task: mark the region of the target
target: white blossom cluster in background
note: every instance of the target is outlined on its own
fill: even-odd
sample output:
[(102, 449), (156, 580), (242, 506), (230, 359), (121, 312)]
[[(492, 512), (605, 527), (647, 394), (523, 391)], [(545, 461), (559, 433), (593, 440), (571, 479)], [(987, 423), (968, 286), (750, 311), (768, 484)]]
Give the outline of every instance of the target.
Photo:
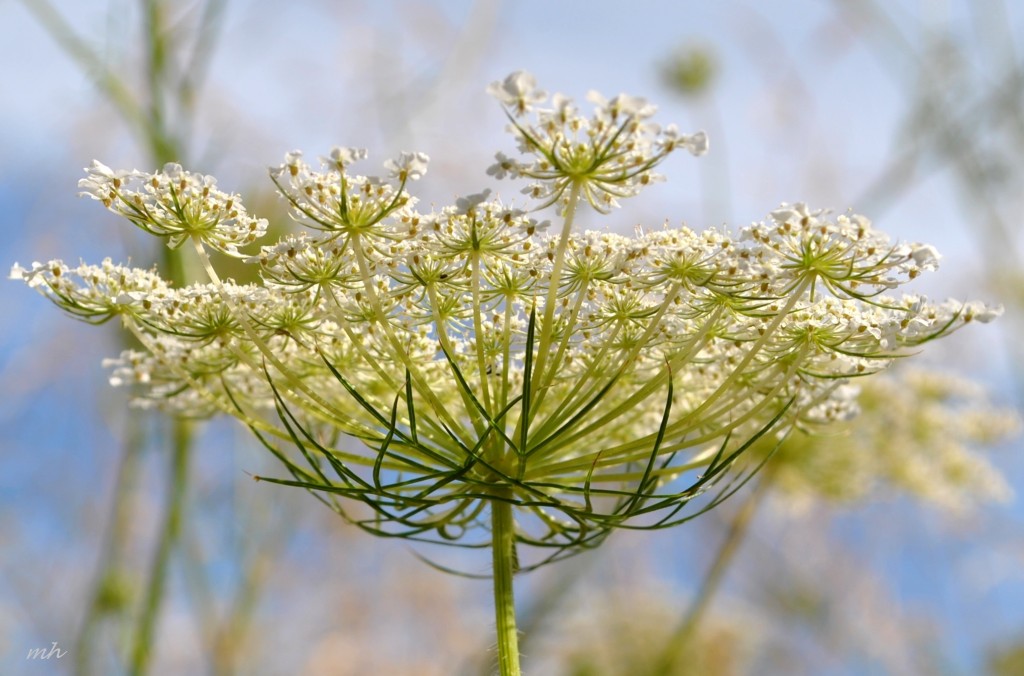
[[(113, 384), (141, 384), (140, 403), (194, 417), (225, 413), (239, 418), (283, 461), (293, 477), (276, 481), (312, 489), (367, 530), (450, 541), (476, 526), (484, 505), (498, 494), (518, 506), (521, 541), (559, 550), (590, 544), (616, 526), (665, 526), (687, 519), (680, 508), (716, 485), (712, 503), (728, 494), (727, 469), (756, 439), (851, 416), (857, 404), (843, 383), (885, 369), (893, 358), (971, 322), (991, 320), (999, 311), (979, 303), (940, 302), (901, 293), (898, 288), (938, 262), (931, 246), (893, 242), (862, 217), (787, 204), (737, 234), (664, 225), (628, 237), (574, 227), (579, 209), (588, 204), (602, 214), (658, 177), (652, 169), (671, 152), (682, 147), (696, 155), (707, 150), (707, 138), (651, 124), (654, 107), (635, 97), (597, 98), (593, 116), (581, 117), (570, 99), (556, 95), (547, 109), (530, 76), (519, 72), (491, 87), (507, 111), (523, 160), (499, 155), (492, 175), (531, 178), (526, 205), (501, 202), (482, 192), (429, 212), (420, 211), (406, 184), (424, 175), (427, 157), (411, 153), (387, 164), (387, 179), (354, 173), (366, 151), (337, 148), (314, 167), (294, 152), (269, 173), (302, 230), (247, 254), (239, 251), (265, 234), (267, 222), (249, 217), (237, 196), (219, 192), (211, 178), (170, 165), (158, 173), (114, 172), (97, 162), (81, 185), (88, 195), (174, 247), (190, 241), (203, 261), (210, 281), (177, 289), (154, 272), (113, 265), (69, 265), (57, 260), (11, 272), (75, 316), (96, 323), (117, 317), (142, 346), (113, 360)], [(209, 249), (240, 257), (258, 269), (261, 283), (241, 285), (220, 276), (206, 256)], [(363, 501), (371, 512), (348, 512), (341, 497)], [(535, 219), (534, 212), (548, 206), (557, 225)]]
[(978, 385), (947, 374), (900, 367), (879, 377), (867, 379), (856, 394), (861, 416), (830, 426), (825, 433), (797, 433), (788, 437), (775, 456), (775, 484), (784, 492), (786, 505), (798, 510), (807, 509), (821, 499), (841, 504), (854, 502), (880, 490), (901, 491), (949, 511), (961, 513), (984, 502), (1009, 500), (1012, 491), (1004, 478), (978, 450), (1003, 443), (1020, 433), (1020, 420), (1012, 410), (996, 407)]

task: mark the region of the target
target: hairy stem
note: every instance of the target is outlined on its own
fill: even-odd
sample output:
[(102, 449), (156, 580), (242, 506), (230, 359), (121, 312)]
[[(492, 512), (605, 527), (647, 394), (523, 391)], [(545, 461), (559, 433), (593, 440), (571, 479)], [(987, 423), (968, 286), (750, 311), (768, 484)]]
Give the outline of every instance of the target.
[(498, 655), (501, 676), (517, 676), (521, 674), (519, 662), (518, 636), (516, 626), (513, 585), (513, 576), (515, 568), (515, 539), (513, 513), (511, 504), (501, 499), (493, 499), (491, 503), (493, 575)]

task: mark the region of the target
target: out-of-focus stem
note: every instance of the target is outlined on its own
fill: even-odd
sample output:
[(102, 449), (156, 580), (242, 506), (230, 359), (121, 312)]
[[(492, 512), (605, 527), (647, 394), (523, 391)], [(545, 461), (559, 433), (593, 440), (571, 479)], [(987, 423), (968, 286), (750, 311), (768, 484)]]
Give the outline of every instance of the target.
[(251, 552), (241, 551), (239, 569), (242, 576), (223, 617), (217, 619), (214, 608), (215, 594), (204, 572), (203, 563), (207, 559), (196, 537), (183, 535), (179, 550), (182, 554), (185, 577), (200, 624), (205, 651), (209, 658), (209, 673), (215, 676), (229, 676), (240, 672), (240, 665), (245, 655), (243, 651), (252, 622), (254, 610), (259, 601), (269, 575), (273, 572), (277, 556), (281, 551), (290, 532), (286, 525), (294, 522), (296, 516), (294, 506), (287, 502), (283, 506), (284, 512), (271, 521), (264, 502), (258, 501), (252, 504), (235, 505), (237, 519), (265, 524), (270, 539), (254, 544)]
[(176, 420), (172, 433), (174, 442), (168, 484), (168, 502), (159, 540), (150, 571), (148, 585), (129, 660), (129, 673), (135, 676), (146, 673), (152, 653), (151, 649), (159, 609), (163, 600), (170, 557), (178, 541), (185, 502), (189, 459), (191, 446), (191, 434), (190, 425), (184, 421)]
[(161, 0), (144, 0), (142, 4), (143, 16), (143, 27), (146, 39), (146, 72), (149, 101), (146, 117), (147, 121), (145, 128), (148, 146), (153, 157), (158, 163), (182, 160), (177, 156), (181, 151), (180, 145), (171, 135), (167, 126), (168, 108), (165, 98), (165, 90), (170, 87), (172, 77), (169, 68), (167, 36), (167, 27), (165, 23), (165, 3)]
[(667, 642), (652, 672), (652, 676), (672, 676), (674, 668), (686, 655), (698, 627), (720, 586), (726, 572), (733, 560), (763, 499), (772, 483), (771, 464), (761, 479), (754, 487), (731, 520), (725, 537), (704, 577), (696, 595), (685, 614)]
[[(212, 657), (214, 673), (226, 675), (236, 673), (240, 656), (253, 616), (253, 611), (259, 599), (262, 588), (275, 563), (272, 552), (279, 551), (274, 548), (259, 551), (243, 570), (244, 577), (234, 598), (231, 609), (214, 638), (214, 653)], [(285, 528), (279, 528), (277, 534), (282, 535), (286, 533)]]
[(91, 74), (96, 80), (96, 86), (109, 100), (125, 119), (136, 131), (144, 134), (147, 124), (146, 116), (135, 100), (128, 86), (104, 63), (95, 50), (76, 34), (71, 26), (51, 4), (48, 0), (23, 0), (22, 5), (29, 10), (57, 43), (81, 68), (85, 72)]
[[(95, 78), (97, 87), (118, 111), (138, 137), (154, 164), (185, 160), (186, 148), (170, 130), (171, 106), (176, 103), (180, 113), (176, 122), (187, 126), (196, 90), (209, 61), (226, 0), (205, 0), (193, 56), (180, 82), (175, 83), (170, 54), (181, 45), (171, 39), (166, 15), (169, 5), (163, 0), (140, 0), (143, 33), (146, 47), (145, 72), (149, 106), (144, 106), (114, 69), (108, 67), (101, 56), (47, 0), (24, 0), (23, 4), (71, 59)], [(168, 485), (165, 523), (154, 555), (141, 615), (130, 656), (131, 673), (144, 673), (149, 659), (150, 646), (163, 598), (169, 560), (179, 536), (188, 478), (188, 458), (192, 440), (191, 426), (185, 421), (173, 419), (169, 436), (172, 447), (172, 468)], [(139, 452), (144, 441), (138, 418), (128, 418), (126, 434), (127, 438), (114, 500), (115, 507), (105, 558), (97, 575), (90, 606), (77, 638), (76, 673), (89, 673), (92, 635), (112, 575), (117, 574), (130, 511), (130, 488), (139, 469)], [(185, 286), (189, 277), (181, 251), (160, 247), (164, 271), (177, 287)], [(168, 93), (179, 98), (168, 101)]]
[(145, 437), (140, 418), (130, 415), (125, 422), (125, 438), (115, 485), (111, 515), (99, 566), (92, 588), (89, 603), (75, 641), (73, 652), (75, 662), (74, 673), (83, 676), (92, 672), (92, 657), (96, 625), (103, 615), (112, 610), (110, 595), (116, 591), (119, 578), (122, 574), (124, 553), (131, 519), (134, 489), (139, 475), (141, 454), (145, 441)]

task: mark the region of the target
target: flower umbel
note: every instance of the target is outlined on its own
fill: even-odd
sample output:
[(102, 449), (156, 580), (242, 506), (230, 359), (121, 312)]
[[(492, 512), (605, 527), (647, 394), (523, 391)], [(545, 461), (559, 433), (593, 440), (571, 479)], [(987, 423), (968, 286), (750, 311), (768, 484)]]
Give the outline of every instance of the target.
[(115, 171), (95, 160), (87, 170), (88, 177), (78, 182), (83, 194), (100, 201), (109, 209), (151, 234), (167, 238), (169, 247), (177, 247), (192, 237), (213, 249), (231, 255), (238, 255), (238, 248), (252, 243), (266, 234), (267, 221), (249, 216), (242, 205), (238, 195), (225, 193), (217, 189), (215, 177), (187, 172), (177, 163), (167, 163), (160, 172)]
[(511, 74), (504, 82), (492, 84), (489, 90), (505, 107), (510, 120), (510, 130), (518, 141), (520, 153), (533, 157), (531, 161), (517, 160), (500, 153), (496, 155), (497, 162), (487, 172), (497, 178), (525, 176), (536, 181), (522, 191), (540, 203), (538, 208), (560, 203), (564, 206), (569, 203), (571, 190), (575, 189), (597, 211), (605, 213), (618, 206), (618, 200), (635, 195), (647, 184), (663, 179), (652, 170), (675, 149), (685, 148), (695, 155), (701, 155), (708, 150), (707, 136), (703, 131), (690, 136), (680, 134), (675, 126), (663, 128), (648, 120), (657, 109), (640, 98), (622, 94), (609, 100), (593, 91), (587, 98), (597, 107), (589, 118), (580, 115), (572, 100), (557, 94), (551, 99), (552, 108), (537, 110), (536, 124), (528, 124), (522, 117), (546, 100), (546, 94), (536, 91), (532, 76), (519, 72)]
[[(938, 260), (930, 246), (893, 243), (862, 217), (785, 205), (735, 238), (725, 233), (667, 226), (630, 237), (572, 227), (580, 200), (604, 213), (657, 177), (653, 168), (680, 146), (699, 156), (707, 147), (706, 138), (652, 125), (653, 107), (637, 97), (592, 98), (598, 109), (587, 119), (559, 94), (531, 125), (522, 118), (546, 100), (528, 75), (518, 73), (491, 88), (507, 108), (513, 133), (529, 162), (500, 157), (491, 173), (532, 178), (530, 211), (480, 193), (424, 214), (406, 188), (425, 173), (427, 156), (410, 153), (386, 164), (389, 180), (351, 173), (363, 150), (336, 147), (315, 170), (295, 151), (269, 173), (298, 223), (309, 229), (244, 256), (261, 273), (260, 285), (241, 285), (220, 277), (207, 256), (208, 248), (234, 254), (264, 234), (267, 222), (247, 216), (237, 196), (217, 191), (213, 179), (170, 165), (158, 173), (116, 172), (96, 162), (81, 185), (88, 195), (174, 246), (190, 239), (207, 269), (209, 282), (176, 289), (153, 272), (113, 265), (71, 267), (57, 260), (11, 271), (66, 311), (93, 322), (117, 316), (143, 347), (114, 360), (114, 384), (141, 384), (140, 403), (198, 417), (222, 412), (240, 419), (287, 468), (292, 478), (268, 480), (312, 490), (341, 515), (371, 532), (453, 544), (487, 528), (482, 513), (497, 502), (515, 509), (515, 540), (551, 551), (540, 563), (595, 545), (614, 528), (660, 528), (690, 519), (735, 491), (750, 472), (728, 470), (757, 440), (849, 416), (853, 404), (841, 384), (883, 370), (893, 358), (972, 321), (987, 321), (998, 312), (979, 304), (936, 303), (895, 291)], [(563, 220), (557, 235), (528, 214), (558, 202)], [(689, 501), (707, 493), (700, 509), (683, 512)]]

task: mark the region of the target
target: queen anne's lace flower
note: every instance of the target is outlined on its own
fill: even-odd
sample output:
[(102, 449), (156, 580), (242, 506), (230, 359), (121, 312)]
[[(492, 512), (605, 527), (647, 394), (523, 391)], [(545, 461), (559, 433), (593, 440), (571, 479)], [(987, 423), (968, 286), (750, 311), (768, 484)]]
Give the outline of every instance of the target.
[(570, 99), (560, 95), (552, 97), (553, 108), (537, 110), (537, 123), (529, 124), (522, 117), (546, 100), (546, 94), (535, 91), (532, 77), (516, 72), (502, 83), (494, 83), (489, 90), (505, 106), (511, 123), (509, 128), (518, 142), (520, 152), (533, 158), (519, 161), (498, 152), (497, 161), (487, 172), (497, 178), (524, 177), (536, 180), (522, 191), (539, 202), (541, 207), (561, 202), (564, 206), (572, 201), (571, 195), (575, 190), (596, 210), (605, 213), (618, 206), (618, 200), (635, 195), (646, 185), (663, 178), (652, 170), (672, 151), (683, 147), (696, 156), (708, 150), (707, 136), (703, 131), (690, 136), (680, 134), (674, 125), (664, 129), (648, 120), (657, 109), (640, 98), (622, 94), (608, 100), (593, 91), (587, 98), (597, 106), (590, 119), (580, 115)]
[[(259, 269), (262, 285), (239, 285), (219, 277), (206, 255), (207, 247), (233, 253), (262, 234), (266, 223), (247, 217), (237, 198), (216, 191), (212, 180), (172, 166), (158, 174), (122, 173), (95, 164), (82, 188), (144, 229), (177, 242), (191, 238), (206, 266), (210, 282), (175, 289), (152, 273), (112, 265), (69, 267), (57, 261), (11, 271), (67, 311), (95, 322), (118, 316), (143, 346), (114, 360), (113, 383), (142, 385), (141, 402), (195, 417), (225, 412), (242, 420), (287, 467), (293, 478), (275, 481), (319, 491), (334, 508), (367, 530), (449, 541), (475, 526), (488, 501), (511, 501), (520, 513), (518, 540), (561, 553), (589, 545), (616, 527), (656, 527), (684, 521), (683, 506), (718, 483), (711, 505), (732, 492), (723, 478), (739, 456), (770, 429), (805, 428), (849, 416), (857, 403), (842, 386), (845, 378), (881, 371), (895, 357), (972, 321), (987, 321), (998, 312), (986, 306), (895, 295), (896, 288), (937, 263), (931, 247), (893, 243), (862, 217), (787, 204), (734, 238), (727, 233), (666, 226), (629, 237), (571, 227), (581, 199), (603, 212), (654, 179), (653, 167), (677, 147), (703, 153), (707, 139), (650, 124), (653, 107), (631, 96), (600, 99), (593, 117), (584, 118), (560, 95), (528, 125), (521, 118), (546, 99), (522, 72), (491, 88), (509, 111), (513, 132), (530, 162), (500, 157), (495, 174), (530, 177), (535, 209), (561, 202), (564, 221), (556, 234), (522, 209), (479, 192), (430, 213), (419, 213), (406, 185), (424, 174), (426, 156), (408, 153), (387, 165), (390, 181), (351, 173), (366, 151), (336, 148), (314, 170), (294, 151), (270, 174), (298, 223), (319, 232), (291, 235), (244, 258)], [(339, 496), (363, 501), (372, 513), (349, 512)], [(361, 446), (342, 443), (345, 434)]]
[(294, 151), (286, 154), (285, 163), (270, 171), (271, 178), (280, 192), (290, 204), (293, 217), (305, 226), (325, 231), (344, 238), (381, 236), (386, 231), (381, 222), (388, 217), (400, 219), (411, 214), (415, 201), (404, 189), (407, 181), (420, 179), (425, 173), (428, 159), (424, 153), (405, 153), (397, 160), (389, 160), (385, 166), (398, 185), (373, 177), (351, 175), (346, 168), (356, 161), (366, 157), (366, 151), (346, 148), (335, 148), (323, 162), (323, 170), (318, 172), (302, 161), (302, 152)]
[(11, 271), (11, 279), (19, 280), (38, 290), (74, 316), (87, 322), (97, 324), (105, 322), (117, 315), (130, 315), (145, 309), (146, 299), (152, 294), (159, 294), (167, 291), (168, 285), (156, 272), (116, 265), (108, 257), (99, 265), (80, 264), (72, 267), (59, 260), (52, 260), (45, 264), (34, 262), (30, 270), (15, 264)]
[(169, 246), (176, 247), (191, 238), (223, 253), (238, 256), (238, 248), (252, 243), (266, 234), (267, 220), (249, 217), (238, 195), (224, 193), (216, 188), (216, 178), (186, 171), (176, 163), (167, 163), (161, 172), (115, 171), (94, 160), (86, 178), (78, 182), (83, 194), (100, 201), (110, 210), (123, 216), (146, 232), (166, 238)]

